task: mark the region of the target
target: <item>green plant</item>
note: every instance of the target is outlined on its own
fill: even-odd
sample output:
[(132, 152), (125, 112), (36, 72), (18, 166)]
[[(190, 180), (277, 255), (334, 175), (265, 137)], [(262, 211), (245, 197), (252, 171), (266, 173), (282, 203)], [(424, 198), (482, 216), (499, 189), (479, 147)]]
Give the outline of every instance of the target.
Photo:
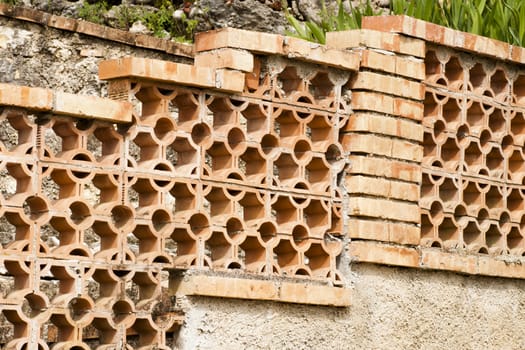
[(362, 17), (367, 16), (379, 15), (383, 11), (375, 11), (372, 6), (369, 0), (355, 8), (348, 2), (350, 10), (348, 13), (345, 9), (343, 0), (337, 0), (336, 6), (327, 7), (323, 1), (319, 16), (321, 20), (318, 24), (315, 21), (309, 20), (302, 22), (298, 20), (285, 9), (285, 15), (294, 30), (287, 34), (308, 40), (325, 44), (326, 38), (326, 32), (347, 30), (360, 28)]
[[(519, 0), (392, 0), (389, 13), (397, 15), (406, 15), (459, 30), (485, 36), (521, 46), (525, 46), (525, 1)], [(367, 16), (379, 14), (372, 9), (369, 0), (354, 8), (350, 7), (350, 12), (345, 12), (341, 0), (338, 0), (338, 11), (327, 11), (323, 5), (320, 13), (321, 23), (310, 21), (300, 22), (288, 13), (286, 15), (290, 24), (295, 31), (295, 35), (304, 39), (324, 43), (325, 33), (329, 31), (334, 31), (359, 28), (362, 16)]]
[(10, 5), (17, 5), (18, 1), (19, 0), (0, 0), (0, 3), (2, 3)]
[(104, 24), (104, 14), (108, 11), (109, 7), (105, 0), (101, 1), (91, 4), (84, 0), (79, 10), (78, 15), (81, 18), (87, 21), (99, 24)]

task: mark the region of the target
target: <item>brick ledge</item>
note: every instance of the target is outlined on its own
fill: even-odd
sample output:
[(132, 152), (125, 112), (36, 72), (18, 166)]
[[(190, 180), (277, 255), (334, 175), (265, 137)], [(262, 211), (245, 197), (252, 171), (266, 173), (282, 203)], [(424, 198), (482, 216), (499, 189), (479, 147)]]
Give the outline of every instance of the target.
[(312, 281), (296, 282), (289, 282), (281, 280), (273, 279), (264, 280), (260, 279), (253, 279), (241, 277), (229, 277), (205, 274), (182, 274), (170, 277), (170, 292), (178, 296), (201, 296), (270, 301), (340, 307), (346, 307), (351, 305), (351, 298), (350, 289), (310, 283)]
[(504, 256), (495, 257), (479, 255), (463, 255), (455, 253), (444, 252), (433, 248), (419, 248), (387, 244), (377, 242), (363, 241), (352, 241), (350, 244), (350, 253), (355, 263), (368, 263), (435, 270), (442, 270), (472, 275), (477, 275), (497, 277), (525, 279), (525, 259), (516, 258), (510, 257), (506, 260)]
[(36, 23), (57, 29), (79, 33), (99, 38), (122, 43), (133, 46), (159, 51), (165, 52), (172, 55), (190, 58), (194, 57), (193, 45), (179, 43), (169, 40), (157, 38), (149, 35), (137, 34), (81, 20), (56, 15), (30, 8), (4, 4), (0, 4), (0, 16)]

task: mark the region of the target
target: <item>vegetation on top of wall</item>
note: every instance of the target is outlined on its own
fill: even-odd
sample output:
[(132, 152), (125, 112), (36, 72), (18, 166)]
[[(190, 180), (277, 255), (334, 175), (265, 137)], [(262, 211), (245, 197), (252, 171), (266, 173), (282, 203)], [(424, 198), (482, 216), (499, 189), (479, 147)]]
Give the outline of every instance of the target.
[(287, 12), (286, 16), (293, 30), (290, 34), (311, 41), (325, 43), (325, 33), (329, 31), (336, 31), (361, 28), (361, 17), (382, 14), (406, 15), (454, 29), (480, 35), (507, 42), (514, 45), (525, 47), (525, 1), (519, 0), (391, 0), (389, 11), (374, 11), (369, 0), (363, 1), (354, 8), (349, 1), (346, 5), (342, 0), (337, 0), (336, 6), (329, 7), (323, 6), (319, 16), (321, 20), (317, 22), (310, 20), (301, 22)]
[[(198, 22), (196, 19), (189, 19), (186, 14), (181, 10), (176, 10), (170, 0), (157, 0), (154, 7), (132, 6), (123, 5), (117, 6), (110, 6), (106, 0), (91, 2), (84, 0), (78, 12), (78, 16), (84, 20), (99, 24), (104, 24), (124, 30), (129, 30), (135, 23), (140, 22), (155, 36), (162, 38), (171, 38), (180, 42), (191, 42)], [(112, 11), (111, 17), (107, 14)]]

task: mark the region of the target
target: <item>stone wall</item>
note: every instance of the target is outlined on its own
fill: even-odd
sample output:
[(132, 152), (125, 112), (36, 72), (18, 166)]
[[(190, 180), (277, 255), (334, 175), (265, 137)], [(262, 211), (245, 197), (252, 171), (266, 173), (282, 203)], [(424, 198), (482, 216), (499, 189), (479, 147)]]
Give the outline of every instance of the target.
[[(0, 65), (4, 71), (0, 93), (2, 111), (2, 256), (2, 341), (8, 349), (39, 345), (43, 349), (133, 348), (230, 349), (301, 349), (460, 348), (523, 349), (523, 275), (519, 208), (503, 197), (484, 219), (449, 205), (450, 192), (463, 199), (460, 188), (428, 189), (428, 177), (467, 178), (521, 191), (522, 184), (515, 182), (521, 160), (513, 156), (521, 138), (514, 116), (520, 113), (522, 49), (402, 17), (366, 19), (363, 30), (329, 34), (327, 48), (284, 36), (227, 29), (199, 35), (193, 48), (80, 22), (2, 6), (0, 21)], [(465, 124), (470, 143), (481, 142), (467, 104), (433, 113), (436, 93), (457, 99), (475, 99), (505, 111), (502, 118), (485, 117), (490, 135), (512, 140), (499, 149), (497, 138), (486, 141), (501, 154), (499, 163), (481, 151), (480, 164), (491, 163), (487, 174), (459, 167), (450, 172), (448, 164), (465, 162), (464, 130), (447, 123)], [(493, 231), (480, 233), (487, 250), (471, 250), (461, 223), (486, 219)], [(473, 90), (465, 52), (474, 53), (486, 77)], [(441, 145), (442, 134), (458, 144), (457, 159), (438, 151), (440, 162), (433, 162), (432, 149)], [(459, 223), (455, 230), (427, 218), (436, 214), (431, 201), (440, 203), (444, 216)], [(496, 175), (500, 163), (505, 174), (512, 159), (515, 171), (503, 179)], [(502, 136), (491, 128), (504, 124)]]

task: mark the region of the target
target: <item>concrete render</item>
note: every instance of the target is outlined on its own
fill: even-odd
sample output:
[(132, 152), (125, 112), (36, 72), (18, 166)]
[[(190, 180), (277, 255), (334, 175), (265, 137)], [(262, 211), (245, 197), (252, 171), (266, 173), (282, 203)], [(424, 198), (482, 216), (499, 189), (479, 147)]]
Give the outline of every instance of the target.
[(525, 281), (500, 278), (470, 276), (444, 272), (408, 269), (366, 264), (352, 265), (352, 272), (349, 278), (352, 284), (352, 306), (348, 308), (320, 307), (279, 303), (194, 297), (185, 300), (184, 305), (186, 321), (179, 334), (178, 344), (181, 349), (506, 349), (525, 349)]

